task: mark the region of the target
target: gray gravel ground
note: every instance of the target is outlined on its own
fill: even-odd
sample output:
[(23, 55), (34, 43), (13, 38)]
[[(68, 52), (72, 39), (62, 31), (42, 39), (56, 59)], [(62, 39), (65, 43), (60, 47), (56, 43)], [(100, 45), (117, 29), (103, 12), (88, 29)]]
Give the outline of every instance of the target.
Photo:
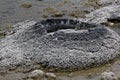
[[(34, 20), (38, 21), (43, 18), (45, 18), (42, 16), (47, 15), (50, 19), (51, 15), (53, 15), (54, 13), (67, 14), (62, 16), (65, 17), (63, 18), (70, 17), (69, 14), (70, 13), (73, 11), (81, 11), (84, 4), (86, 0), (79, 0), (81, 1), (77, 0), (76, 1), (72, 0), (45, 0), (41, 1), (35, 0), (0, 0), (0, 22), (1, 26), (0, 27), (3, 28), (7, 25), (5, 24), (14, 24), (21, 21), (28, 20)], [(29, 4), (33, 6), (29, 8), (25, 8), (21, 6), (23, 4)]]

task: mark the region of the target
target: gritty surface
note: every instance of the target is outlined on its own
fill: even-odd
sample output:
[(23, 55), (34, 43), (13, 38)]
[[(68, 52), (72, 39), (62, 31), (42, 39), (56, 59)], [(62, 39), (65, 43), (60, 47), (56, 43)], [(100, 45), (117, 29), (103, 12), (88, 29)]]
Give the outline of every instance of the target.
[(89, 14), (87, 14), (85, 19), (81, 20), (87, 22), (98, 23), (98, 24), (102, 23), (107, 22), (107, 18), (108, 19), (111, 17), (116, 16), (120, 17), (120, 5), (109, 5), (111, 6), (107, 6), (94, 11)]
[[(64, 18), (73, 17), (77, 18), (81, 17), (81, 9), (83, 12), (86, 11), (84, 12), (86, 13), (82, 13), (82, 15), (90, 12), (94, 10), (94, 5), (93, 3), (91, 7), (91, 2), (90, 4), (86, 4), (86, 3), (87, 0), (68, 0), (68, 2), (65, 0), (45, 0), (41, 1), (35, 0), (0, 0), (0, 30), (7, 29), (12, 25), (22, 21), (26, 20), (26, 19), (39, 21), (41, 19), (46, 17), (51, 18), (56, 12), (62, 14)], [(115, 73), (119, 78), (120, 76), (120, 61), (118, 60), (113, 64), (109, 64), (105, 66), (94, 68), (86, 70), (71, 72), (58, 72), (57, 75), (57, 80), (71, 80), (69, 79), (76, 80), (99, 80), (99, 73), (106, 71), (111, 71)], [(13, 70), (17, 68), (15, 67), (11, 67), (14, 69), (10, 69), (8, 72), (5, 70), (2, 72), (1, 70), (0, 76), (0, 80), (28, 80), (27, 77), (29, 71), (31, 71), (32, 70), (27, 67), (20, 68), (16, 70)], [(119, 6), (119, 0), (99, 0), (100, 2), (98, 3), (103, 4), (104, 4), (104, 6), (112, 4), (116, 5), (116, 2)], [(111, 28), (120, 34), (120, 24), (116, 24), (112, 27)], [(32, 7), (30, 8), (24, 8), (20, 5), (25, 4), (23, 3), (32, 4)], [(40, 66), (38, 66), (36, 67), (35, 65), (31, 67), (35, 69), (40, 68)], [(91, 1), (98, 1), (96, 0), (88, 0)], [(101, 11), (98, 11), (98, 13), (101, 13)], [(113, 11), (112, 9), (111, 7), (111, 11)], [(0, 37), (1, 39), (1, 35), (0, 33)], [(9, 56), (5, 56), (8, 57), (9, 59)], [(103, 14), (102, 17), (104, 17)], [(4, 35), (3, 32), (2, 35)], [(85, 5), (82, 4), (84, 4), (85, 2)], [(118, 8), (114, 9), (115, 10)], [(31, 78), (30, 80), (32, 80)], [(88, 7), (85, 7), (86, 6)], [(118, 10), (119, 12), (119, 9)], [(75, 14), (76, 13), (78, 14)], [(49, 16), (46, 16), (47, 15)]]
[[(44, 67), (62, 70), (66, 70), (83, 69), (87, 67), (89, 67), (98, 66), (99, 64), (108, 62), (118, 56), (119, 56), (120, 44), (120, 37), (117, 33), (110, 29), (101, 25), (95, 25), (84, 23), (82, 23), (76, 20), (62, 19), (47, 19), (47, 20), (36, 23), (35, 21), (27, 21), (14, 26), (16, 32), (2, 40), (1, 42), (0, 49), (1, 47), (0, 54), (0, 58), (1, 58), (0, 62), (0, 66), (1, 70), (8, 67), (15, 67), (19, 65), (21, 66), (25, 65), (29, 65), (40, 64)], [(51, 32), (50, 32), (51, 27), (53, 31)], [(80, 27), (81, 28), (77, 28), (75, 27)], [(74, 29), (70, 29), (73, 28), (74, 26)]]

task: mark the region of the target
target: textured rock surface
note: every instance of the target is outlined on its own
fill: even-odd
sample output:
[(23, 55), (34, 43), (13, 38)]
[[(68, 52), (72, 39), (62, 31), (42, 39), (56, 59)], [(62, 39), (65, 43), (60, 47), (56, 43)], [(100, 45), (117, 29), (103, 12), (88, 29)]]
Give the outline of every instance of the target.
[(108, 5), (113, 4), (113, 5), (120, 4), (120, 0), (99, 0), (99, 4), (100, 3), (104, 5)]
[(81, 20), (81, 21), (88, 22), (96, 23), (100, 24), (98, 23), (103, 23), (107, 21), (107, 19), (111, 18), (112, 17), (120, 17), (120, 5), (111, 5), (104, 7), (96, 10), (92, 12), (91, 13), (86, 15), (86, 18)]
[(12, 35), (8, 36), (0, 42), (0, 68), (2, 69), (8, 67), (18, 66), (23, 65), (29, 65), (38, 64), (38, 63), (45, 67), (50, 68), (67, 70), (74, 69), (82, 69), (88, 67), (96, 66), (102, 63), (108, 62), (109, 60), (113, 59), (120, 54), (119, 52), (120, 50), (120, 36), (115, 32), (110, 29), (100, 25), (93, 24), (80, 22), (76, 20), (60, 19), (46, 19), (48, 20), (44, 20), (37, 23), (34, 21), (26, 21), (22, 23), (17, 23), (19, 24), (12, 26), (15, 27), (14, 32), (16, 32)]

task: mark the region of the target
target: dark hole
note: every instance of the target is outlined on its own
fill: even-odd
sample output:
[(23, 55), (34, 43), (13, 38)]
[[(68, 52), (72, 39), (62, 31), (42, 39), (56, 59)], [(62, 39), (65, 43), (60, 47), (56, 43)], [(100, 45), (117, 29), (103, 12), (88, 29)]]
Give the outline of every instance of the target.
[(81, 23), (77, 25), (76, 29), (78, 30), (83, 29), (88, 29), (93, 28), (99, 26), (101, 26), (94, 23), (89, 23), (81, 22)]
[(75, 26), (67, 25), (54, 25), (52, 26), (46, 28), (46, 29), (48, 33), (57, 31), (63, 29), (75, 29)]
[(112, 17), (114, 18), (109, 18), (108, 21), (111, 22), (116, 23), (120, 23), (120, 17)]
[(46, 29), (48, 33), (57, 31), (63, 29), (75, 29), (75, 28), (77, 24), (78, 22), (79, 24), (79, 21), (70, 19), (48, 19), (41, 22), (41, 24), (45, 26), (45, 30)]

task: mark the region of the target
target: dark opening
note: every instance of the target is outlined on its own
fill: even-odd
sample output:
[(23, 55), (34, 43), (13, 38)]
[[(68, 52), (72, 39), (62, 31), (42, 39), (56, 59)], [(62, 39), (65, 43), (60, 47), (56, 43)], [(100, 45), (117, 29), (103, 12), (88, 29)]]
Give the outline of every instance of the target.
[(48, 33), (57, 31), (63, 29), (75, 29), (77, 24), (79, 23), (79, 21), (70, 19), (46, 19), (48, 20), (41, 21), (41, 24), (45, 26), (45, 30), (46, 29)]
[(118, 23), (120, 23), (120, 17), (115, 17), (107, 19), (109, 22)]

